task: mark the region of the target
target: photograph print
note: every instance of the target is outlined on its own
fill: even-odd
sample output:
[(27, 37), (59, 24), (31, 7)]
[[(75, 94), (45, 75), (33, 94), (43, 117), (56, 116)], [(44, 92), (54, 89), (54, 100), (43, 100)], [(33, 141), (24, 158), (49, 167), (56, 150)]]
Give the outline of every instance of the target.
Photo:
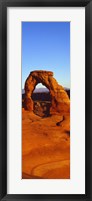
[(70, 161), (70, 22), (28, 22), (24, 21), (26, 22), (22, 22), (22, 179), (70, 179), (70, 168), (71, 170)]

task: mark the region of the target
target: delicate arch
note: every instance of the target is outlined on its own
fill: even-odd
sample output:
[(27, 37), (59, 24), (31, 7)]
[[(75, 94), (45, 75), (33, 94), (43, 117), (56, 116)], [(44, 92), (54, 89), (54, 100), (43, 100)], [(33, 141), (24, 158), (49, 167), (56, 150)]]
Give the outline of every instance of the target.
[(38, 83), (41, 83), (49, 89), (51, 97), (51, 104), (50, 113), (52, 114), (57, 112), (61, 113), (64, 112), (69, 112), (70, 104), (69, 98), (63, 87), (58, 84), (58, 83), (53, 76), (53, 72), (49, 71), (44, 71), (40, 70), (38, 71), (33, 71), (31, 72), (26, 80), (25, 85), (25, 93), (24, 106), (26, 110), (33, 111), (33, 101), (31, 97), (33, 92), (35, 88)]

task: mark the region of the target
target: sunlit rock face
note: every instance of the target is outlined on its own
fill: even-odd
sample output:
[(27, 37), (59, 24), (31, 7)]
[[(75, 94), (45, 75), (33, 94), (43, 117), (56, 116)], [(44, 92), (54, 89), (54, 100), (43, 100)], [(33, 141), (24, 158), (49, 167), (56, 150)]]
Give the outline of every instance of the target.
[(58, 83), (54, 77), (53, 76), (53, 72), (49, 71), (37, 70), (39, 71), (33, 71), (31, 72), (26, 80), (25, 85), (25, 92), (24, 107), (26, 110), (33, 111), (33, 105), (32, 94), (37, 84), (41, 83), (48, 88), (50, 93), (51, 99), (50, 115), (51, 114), (62, 113), (69, 112), (70, 110), (70, 101), (68, 96), (66, 92), (62, 86), (58, 84)]

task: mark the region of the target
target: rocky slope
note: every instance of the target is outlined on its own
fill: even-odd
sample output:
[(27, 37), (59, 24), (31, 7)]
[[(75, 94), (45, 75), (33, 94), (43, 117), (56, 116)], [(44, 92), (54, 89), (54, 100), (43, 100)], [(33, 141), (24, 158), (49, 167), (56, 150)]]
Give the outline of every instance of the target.
[(32, 112), (26, 111), (23, 108), (22, 113), (22, 178), (25, 179), (69, 179), (70, 177), (70, 123), (70, 119), (69, 115), (61, 116), (54, 115), (46, 118), (43, 118), (36, 115)]

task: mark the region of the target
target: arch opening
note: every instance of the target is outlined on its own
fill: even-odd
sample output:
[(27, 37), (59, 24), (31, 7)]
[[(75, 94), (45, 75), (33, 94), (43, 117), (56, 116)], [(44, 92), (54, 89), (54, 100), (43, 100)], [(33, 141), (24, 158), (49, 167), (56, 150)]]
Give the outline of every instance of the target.
[(31, 97), (33, 101), (33, 112), (37, 115), (42, 117), (46, 117), (50, 116), (51, 99), (50, 91), (49, 90), (46, 86), (41, 83), (38, 83), (35, 87), (32, 93)]

